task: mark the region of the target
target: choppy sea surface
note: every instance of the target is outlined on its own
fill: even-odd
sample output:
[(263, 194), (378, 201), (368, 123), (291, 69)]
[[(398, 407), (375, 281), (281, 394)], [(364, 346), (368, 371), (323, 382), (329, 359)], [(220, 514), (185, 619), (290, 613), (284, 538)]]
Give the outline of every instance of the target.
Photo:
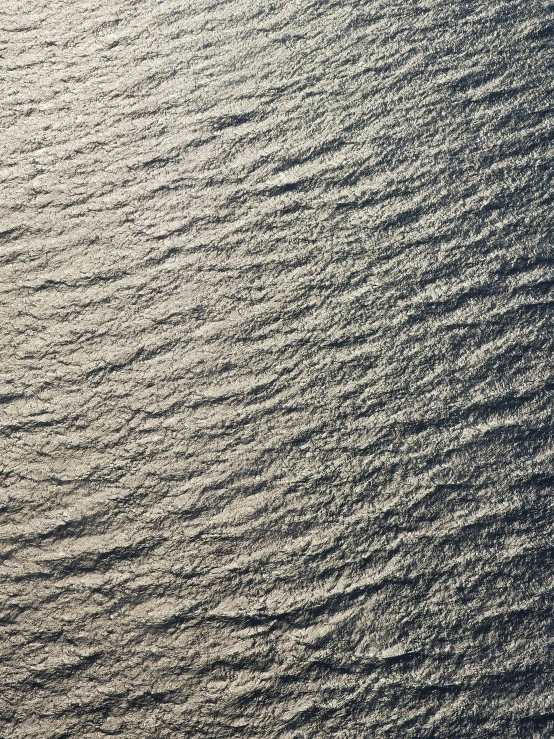
[(0, 232), (0, 735), (1, 739), (190, 738), (292, 739), (554, 737), (554, 361), (554, 4), (535, 0), (361, 0), (323, 1), (175, 0), (7, 0), (0, 9)]

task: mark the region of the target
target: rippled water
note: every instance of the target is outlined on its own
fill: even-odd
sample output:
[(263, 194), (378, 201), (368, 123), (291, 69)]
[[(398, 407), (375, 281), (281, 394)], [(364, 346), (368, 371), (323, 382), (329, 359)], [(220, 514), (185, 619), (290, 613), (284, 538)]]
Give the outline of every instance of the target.
[(2, 100), (0, 404), (1, 615), (1, 739), (117, 737), (373, 738), (550, 737), (554, 735), (553, 347), (554, 291), (553, 216), (554, 4), (530, 0), (293, 2), (101, 0), (8, 2), (0, 9)]

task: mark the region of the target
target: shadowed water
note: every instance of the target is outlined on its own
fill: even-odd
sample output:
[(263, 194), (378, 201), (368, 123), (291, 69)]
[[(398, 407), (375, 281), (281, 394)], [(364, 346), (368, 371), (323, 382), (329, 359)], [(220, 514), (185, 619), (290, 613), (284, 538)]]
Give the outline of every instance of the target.
[(553, 121), (554, 5), (533, 0), (277, 2), (234, 0), (6, 1), (0, 11), (1, 128), (0, 369), (0, 676), (1, 739), (240, 737), (247, 739), (552, 737), (554, 733), (554, 466), (552, 391), (554, 384)]

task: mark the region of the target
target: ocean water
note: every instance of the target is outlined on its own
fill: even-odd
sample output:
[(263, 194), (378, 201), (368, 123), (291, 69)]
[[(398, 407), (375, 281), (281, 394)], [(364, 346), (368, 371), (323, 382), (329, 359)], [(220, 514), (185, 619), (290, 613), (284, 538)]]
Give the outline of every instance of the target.
[(180, 738), (311, 739), (554, 737), (554, 455), (553, 434), (554, 263), (553, 242), (554, 4), (536, 0), (360, 0), (328, 1), (168, 0), (6, 0), (0, 10), (1, 129), (0, 366), (0, 737), (4, 739)]

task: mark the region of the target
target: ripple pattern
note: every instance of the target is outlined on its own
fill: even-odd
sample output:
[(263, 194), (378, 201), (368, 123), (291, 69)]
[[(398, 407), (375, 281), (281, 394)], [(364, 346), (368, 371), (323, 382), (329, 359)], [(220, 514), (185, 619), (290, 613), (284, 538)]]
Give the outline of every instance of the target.
[(0, 118), (2, 225), (0, 255), (0, 675), (0, 736), (7, 739), (198, 738), (291, 739), (541, 737), (554, 736), (554, 430), (553, 75), (554, 4), (540, 1), (336, 0), (111, 0), (7, 0), (0, 12), (0, 65), (5, 90)]

